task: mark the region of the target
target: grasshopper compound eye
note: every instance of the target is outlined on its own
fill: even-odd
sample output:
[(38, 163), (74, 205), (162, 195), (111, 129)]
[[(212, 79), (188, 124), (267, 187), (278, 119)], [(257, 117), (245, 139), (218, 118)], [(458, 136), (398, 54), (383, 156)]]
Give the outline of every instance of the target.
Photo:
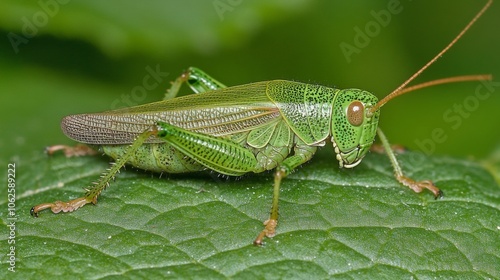
[(354, 126), (359, 126), (363, 123), (364, 117), (364, 106), (362, 102), (355, 100), (357, 101), (354, 101), (348, 106), (347, 111), (347, 119), (350, 124)]

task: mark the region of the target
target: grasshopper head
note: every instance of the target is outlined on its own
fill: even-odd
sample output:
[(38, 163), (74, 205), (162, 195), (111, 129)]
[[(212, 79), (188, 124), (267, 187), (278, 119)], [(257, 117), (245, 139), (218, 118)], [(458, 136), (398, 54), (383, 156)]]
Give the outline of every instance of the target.
[(345, 89), (339, 91), (335, 99), (333, 107), (332, 126), (332, 139), (337, 159), (341, 167), (351, 168), (357, 165), (369, 150), (374, 140), (378, 124), (380, 110), (376, 110), (373, 114), (369, 109), (376, 104), (378, 100), (374, 95), (369, 92), (357, 89)]

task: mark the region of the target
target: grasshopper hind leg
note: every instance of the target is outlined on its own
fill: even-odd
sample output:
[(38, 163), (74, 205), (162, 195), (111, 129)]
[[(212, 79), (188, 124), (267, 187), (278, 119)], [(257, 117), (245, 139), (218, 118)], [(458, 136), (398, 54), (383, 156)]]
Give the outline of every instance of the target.
[(31, 208), (30, 213), (33, 217), (38, 217), (38, 213), (43, 210), (50, 208), (53, 213), (66, 212), (72, 212), (90, 203), (95, 204), (97, 203), (97, 199), (101, 192), (108, 186), (110, 181), (113, 180), (116, 174), (126, 164), (129, 159), (142, 144), (152, 135), (157, 133), (156, 127), (151, 130), (148, 130), (139, 135), (137, 139), (131, 144), (124, 155), (114, 163), (112, 164), (110, 168), (106, 170), (95, 184), (87, 189), (84, 196), (67, 202), (59, 201), (51, 203), (45, 203), (37, 205)]
[(164, 100), (172, 99), (176, 97), (183, 83), (186, 83), (191, 89), (195, 93), (203, 93), (208, 91), (220, 89), (226, 87), (226, 86), (212, 77), (207, 74), (203, 71), (197, 68), (193, 67), (189, 67), (186, 71), (181, 74), (176, 80), (171, 83), (171, 87), (167, 91), (165, 95)]

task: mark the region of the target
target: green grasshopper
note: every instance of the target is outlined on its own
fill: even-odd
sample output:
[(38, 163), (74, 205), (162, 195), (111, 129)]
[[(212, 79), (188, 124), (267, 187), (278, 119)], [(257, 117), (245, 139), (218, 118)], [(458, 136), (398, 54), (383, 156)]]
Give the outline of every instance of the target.
[[(359, 164), (370, 149), (377, 133), (393, 167), (396, 180), (418, 193), (426, 189), (432, 192), (437, 199), (443, 194), (431, 181), (416, 181), (404, 176), (386, 137), (378, 127), (380, 108), (392, 98), (417, 89), (444, 83), (485, 80), (491, 79), (491, 75), (475, 75), (454, 77), (436, 80), (410, 87), (406, 86), (451, 47), (490, 6), (490, 0), (449, 45), (399, 87), (380, 101), (372, 93), (358, 89), (340, 89), (283, 80), (268, 81), (230, 87), (224, 85), (198, 69), (190, 68), (173, 82), (163, 101), (100, 113), (72, 115), (63, 118), (61, 127), (67, 136), (102, 152), (116, 160), (94, 185), (88, 188), (84, 196), (67, 202), (44, 203), (31, 208), (31, 214), (36, 217), (40, 211), (49, 208), (55, 213), (73, 211), (89, 203), (96, 204), (98, 197), (121, 168), (126, 164), (142, 169), (156, 172), (181, 173), (210, 170), (229, 176), (239, 176), (250, 172), (258, 173), (274, 169), (274, 187), (270, 217), (264, 223), (264, 227), (253, 243), (261, 246), (265, 237), (275, 236), (278, 219), (278, 203), (281, 181), (297, 167), (311, 159), (319, 147), (331, 139), (340, 167), (351, 168)], [(187, 84), (196, 94), (175, 98), (183, 82)], [(54, 146), (51, 151), (62, 149), (67, 153), (81, 153), (81, 148)]]

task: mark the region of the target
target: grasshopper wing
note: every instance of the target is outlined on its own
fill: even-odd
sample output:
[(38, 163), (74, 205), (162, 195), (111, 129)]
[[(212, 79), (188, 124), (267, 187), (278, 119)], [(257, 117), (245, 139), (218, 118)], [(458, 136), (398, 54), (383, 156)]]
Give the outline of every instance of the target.
[[(276, 121), (280, 118), (279, 110), (269, 99), (266, 94), (267, 82), (259, 82), (250, 84), (231, 87), (198, 94), (194, 94), (172, 99), (100, 113), (71, 115), (66, 117), (62, 120), (61, 126), (64, 133), (69, 137), (82, 143), (99, 145), (108, 144), (124, 144), (131, 143), (138, 135), (154, 126), (157, 121), (162, 121), (192, 131), (218, 136), (222, 136), (245, 131)], [(158, 143), (163, 141), (151, 136), (147, 143)]]

